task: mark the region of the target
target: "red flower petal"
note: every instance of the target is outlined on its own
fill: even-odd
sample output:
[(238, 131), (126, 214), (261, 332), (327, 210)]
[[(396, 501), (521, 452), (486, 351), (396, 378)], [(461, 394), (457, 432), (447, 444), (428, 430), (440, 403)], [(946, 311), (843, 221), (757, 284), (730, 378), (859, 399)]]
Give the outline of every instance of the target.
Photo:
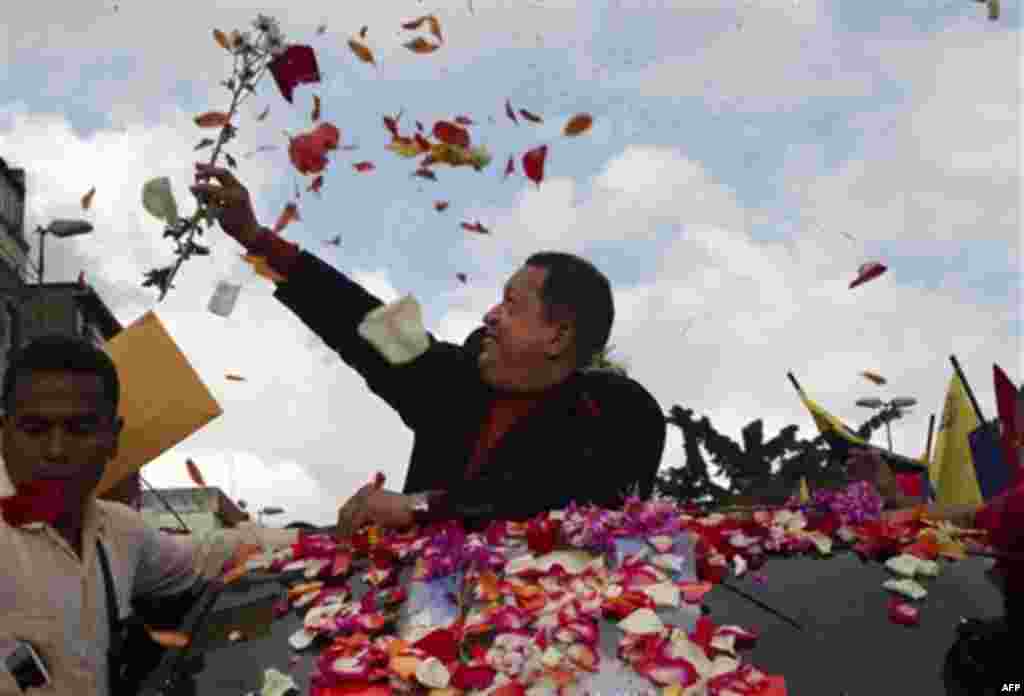
[(375, 169), (374, 163), (368, 161), (364, 161), (353, 164), (355, 170), (362, 173), (371, 171)]
[(467, 691), (472, 689), (477, 690), (483, 690), (489, 688), (495, 679), (496, 671), (488, 666), (480, 666), (472, 667), (461, 663), (451, 678), (451, 686), (455, 688)]
[(506, 115), (516, 124), (518, 125), (518, 120), (512, 107), (509, 99), (506, 100), (505, 109)]
[(507, 163), (504, 173), (505, 180), (509, 176), (515, 172), (514, 156), (510, 156)]
[(302, 134), (291, 139), (288, 150), (290, 160), (297, 170), (303, 175), (320, 173), (326, 167), (327, 163), (324, 148), (319, 140), (311, 134)]
[(904, 602), (895, 597), (891, 597), (888, 604), (888, 613), (890, 621), (897, 624), (908, 626), (917, 625), (919, 622), (919, 610), (915, 607), (906, 602)]
[(432, 632), (413, 644), (413, 647), (424, 651), (430, 656), (435, 657), (443, 663), (448, 664), (458, 658), (458, 647), (455, 633), (447, 629), (440, 629)]
[(0, 499), (0, 512), (9, 525), (14, 526), (36, 522), (43, 522), (53, 525), (65, 508), (65, 489), (63, 481), (51, 479), (41, 479), (18, 485), (14, 496)]
[(539, 186), (544, 176), (544, 167), (548, 146), (544, 145), (529, 151), (523, 155), (522, 164), (525, 175)]
[(320, 76), (315, 55), (311, 47), (302, 45), (292, 45), (269, 63), (268, 67), (274, 78), (282, 95), (289, 103), (293, 103), (293, 89), (300, 84), (311, 84), (320, 82)]
[(858, 276), (850, 283), (849, 288), (852, 289), (860, 285), (876, 278), (881, 275), (887, 270), (886, 266), (878, 262), (872, 262), (861, 265), (858, 271)]
[(337, 148), (340, 141), (340, 131), (335, 125), (329, 122), (324, 122), (314, 129), (311, 134), (317, 144), (326, 150), (333, 150)]
[(433, 127), (432, 134), (439, 140), (444, 143), (465, 148), (470, 148), (470, 137), (468, 131), (461, 127), (453, 123), (445, 121), (439, 121)]

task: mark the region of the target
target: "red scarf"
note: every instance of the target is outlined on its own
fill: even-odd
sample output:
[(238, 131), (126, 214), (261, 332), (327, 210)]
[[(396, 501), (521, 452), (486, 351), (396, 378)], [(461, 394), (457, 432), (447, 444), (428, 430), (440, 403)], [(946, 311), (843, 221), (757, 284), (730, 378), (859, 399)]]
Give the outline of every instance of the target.
[(9, 526), (19, 526), (36, 522), (42, 522), (54, 525), (65, 509), (66, 495), (64, 481), (49, 479), (43, 479), (19, 484), (16, 488), (16, 494), (5, 498), (0, 498), (0, 513)]

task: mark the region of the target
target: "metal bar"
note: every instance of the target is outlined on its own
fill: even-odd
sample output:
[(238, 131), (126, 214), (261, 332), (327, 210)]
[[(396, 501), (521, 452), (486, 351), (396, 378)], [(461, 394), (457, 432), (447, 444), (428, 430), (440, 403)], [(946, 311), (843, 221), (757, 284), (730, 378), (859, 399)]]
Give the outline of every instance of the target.
[(781, 619), (798, 630), (804, 631), (803, 627), (800, 623), (783, 613), (760, 600), (739, 589), (723, 580), (719, 584), (723, 587), (740, 596), (746, 599), (762, 609)]
[(182, 527), (186, 532), (191, 533), (191, 530), (180, 516), (160, 493), (139, 474), (139, 478), (154, 495), (167, 509), (177, 520)]

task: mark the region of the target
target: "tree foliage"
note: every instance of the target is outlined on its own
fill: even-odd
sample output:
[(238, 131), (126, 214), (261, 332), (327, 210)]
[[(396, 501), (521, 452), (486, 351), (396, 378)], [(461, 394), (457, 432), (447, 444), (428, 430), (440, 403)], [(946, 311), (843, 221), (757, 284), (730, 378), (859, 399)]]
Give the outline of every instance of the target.
[[(813, 487), (832, 487), (845, 481), (845, 464), (834, 456), (824, 438), (819, 435), (809, 440), (796, 438), (800, 426), (790, 424), (766, 441), (762, 419), (755, 419), (741, 430), (742, 444), (716, 430), (707, 416), (697, 419), (693, 410), (676, 406), (671, 407), (667, 422), (679, 428), (683, 433), (685, 462), (662, 472), (655, 487), (660, 495), (688, 503), (711, 507), (734, 504), (767, 503), (780, 503), (792, 495), (802, 477)], [(876, 429), (902, 416), (902, 411), (892, 408), (880, 412), (856, 430), (857, 436), (869, 442)], [(713, 478), (728, 478), (726, 485), (716, 483)]]

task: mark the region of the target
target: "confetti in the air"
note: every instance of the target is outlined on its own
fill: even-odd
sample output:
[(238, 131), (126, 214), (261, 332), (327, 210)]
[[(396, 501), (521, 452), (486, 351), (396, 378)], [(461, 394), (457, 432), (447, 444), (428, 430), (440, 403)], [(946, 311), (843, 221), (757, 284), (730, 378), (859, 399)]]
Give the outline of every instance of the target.
[(81, 206), (83, 210), (90, 210), (91, 205), (97, 188), (93, 187), (81, 198)]

